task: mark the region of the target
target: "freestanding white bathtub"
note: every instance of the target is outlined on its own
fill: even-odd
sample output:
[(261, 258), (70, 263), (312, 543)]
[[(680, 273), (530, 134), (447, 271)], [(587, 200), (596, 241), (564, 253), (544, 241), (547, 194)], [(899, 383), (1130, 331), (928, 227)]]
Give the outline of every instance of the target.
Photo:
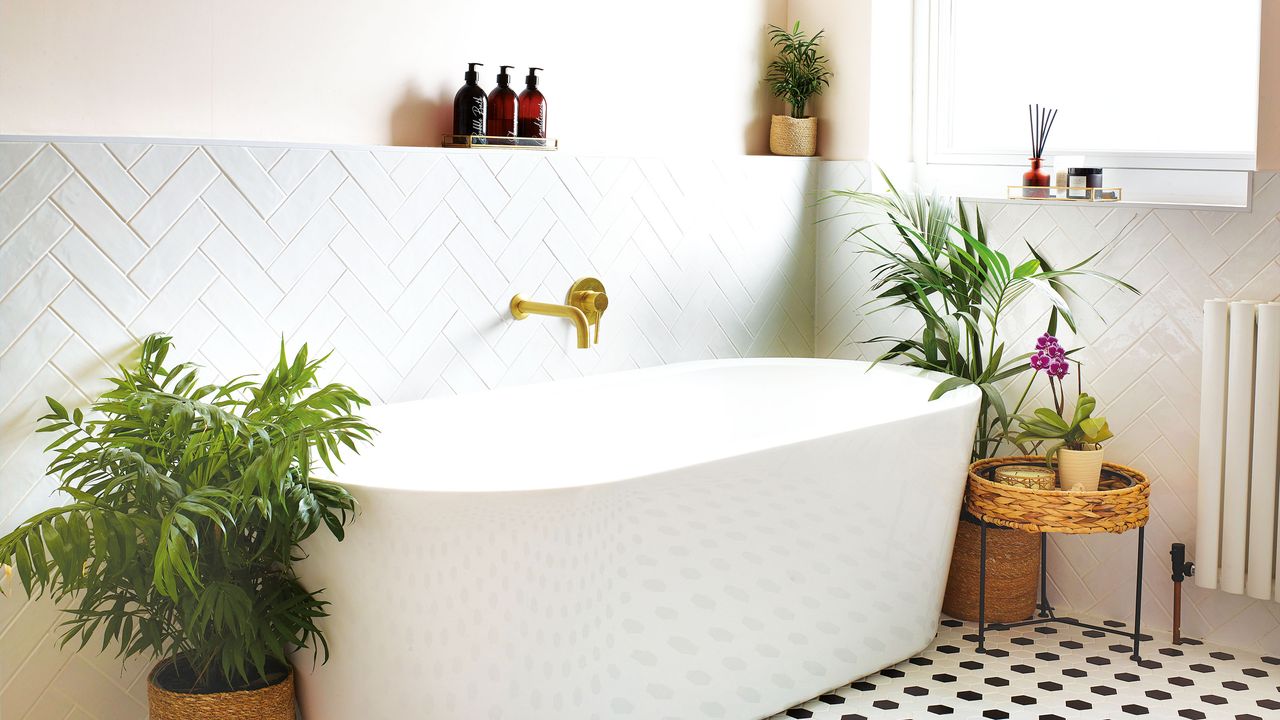
[(313, 668), (309, 653), (296, 658), (305, 720), (498, 720), (762, 718), (908, 657), (926, 646), (935, 635), (978, 405), (973, 387), (926, 402), (940, 376), (858, 362), (768, 359), (696, 362), (473, 395), (372, 408), (366, 417), (382, 431), (373, 448), (340, 469), (363, 509), (344, 542), (314, 541), (301, 568), (304, 583), (325, 590), (333, 615), (323, 623), (333, 652), (329, 664)]

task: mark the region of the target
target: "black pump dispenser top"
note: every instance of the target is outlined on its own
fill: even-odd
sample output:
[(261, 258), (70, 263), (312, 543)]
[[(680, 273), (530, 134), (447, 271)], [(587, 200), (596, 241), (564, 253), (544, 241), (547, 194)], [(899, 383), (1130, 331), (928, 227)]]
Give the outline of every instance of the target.
[(473, 84), (477, 82), (479, 76), (476, 67), (483, 66), (483, 63), (473, 63), (469, 63), (469, 68), (464, 77), (466, 83)]
[(530, 67), (529, 73), (526, 77), (526, 82), (529, 87), (536, 87), (538, 83), (539, 78), (535, 73), (535, 71), (542, 71), (544, 68), (534, 67)]
[(500, 86), (507, 86), (510, 82), (510, 76), (507, 71), (515, 66), (500, 65), (500, 72), (497, 76), (497, 81)]

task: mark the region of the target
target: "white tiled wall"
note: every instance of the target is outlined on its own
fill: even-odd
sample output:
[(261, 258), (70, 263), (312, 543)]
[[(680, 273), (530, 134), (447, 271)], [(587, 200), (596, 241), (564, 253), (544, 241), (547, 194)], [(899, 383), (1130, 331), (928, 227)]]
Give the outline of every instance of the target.
[[(258, 369), (271, 359), (280, 339), (335, 350), (330, 372), (384, 402), (696, 358), (765, 355), (865, 357), (869, 351), (855, 342), (901, 325), (900, 317), (865, 314), (867, 269), (842, 240), (848, 221), (819, 223), (815, 250), (811, 220), (836, 213), (833, 204), (811, 210), (809, 190), (859, 186), (868, 173), (865, 164), (770, 158), (644, 160), (532, 154), (167, 144), (0, 142), (0, 532), (51, 500), (32, 426), (44, 394), (83, 404), (102, 387), (97, 381), (148, 332), (165, 329), (177, 337), (179, 348), (224, 376)], [(1280, 283), (1280, 176), (1259, 175), (1253, 212), (1228, 213), (983, 204), (995, 244), (1010, 248), (1028, 239), (1060, 261), (1107, 247), (1097, 265), (1141, 287), (1141, 299), (1086, 282), (1081, 289), (1106, 320), (1081, 312), (1089, 384), (1107, 403), (1107, 415), (1122, 434), (1108, 446), (1110, 458), (1149, 469), (1156, 481), (1149, 537), (1146, 618), (1161, 626), (1169, 623), (1168, 543), (1193, 536), (1200, 302), (1209, 296), (1276, 298)], [(60, 652), (53, 640), (57, 615), (50, 603), (0, 599), (0, 719), (142, 718), (144, 699), (141, 662), (123, 669), (110, 654)], [(1055, 538), (1051, 563), (1055, 597), (1075, 611), (1122, 618), (1130, 611), (1129, 584), (1114, 582), (1132, 571), (1131, 537)], [(1280, 606), (1187, 587), (1186, 629), (1222, 643), (1280, 653)], [(505, 310), (512, 293), (559, 300), (574, 276), (600, 275), (612, 296), (598, 349), (575, 350), (568, 325), (540, 317), (514, 324)], [(1028, 301), (1014, 309), (1010, 341), (1024, 343), (1043, 330), (1043, 307)]]
[[(1102, 250), (1094, 268), (1127, 280), (1144, 292), (1140, 298), (1093, 281), (1077, 284), (1098, 315), (1082, 305), (1077, 308), (1087, 388), (1098, 397), (1117, 437), (1106, 445), (1108, 459), (1146, 469), (1153, 479), (1153, 514), (1147, 533), (1144, 622), (1167, 629), (1171, 621), (1170, 542), (1185, 542), (1193, 551), (1199, 407), (1201, 308), (1204, 299), (1219, 297), (1273, 300), (1280, 296), (1280, 175), (1265, 173), (1256, 176), (1252, 212), (1215, 212), (1172, 209), (1090, 208), (983, 202), (979, 207), (993, 244), (1018, 258), (1030, 257), (1024, 246), (1029, 241), (1060, 265)], [(819, 356), (865, 358), (876, 350), (858, 342), (888, 332), (910, 332), (910, 316), (861, 313), (857, 307), (867, 300), (869, 258), (856, 259), (853, 244), (842, 241), (854, 219), (819, 224), (817, 259), (816, 345)], [(1135, 541), (1132, 535), (1054, 538), (1049, 562), (1053, 597), (1070, 610), (1095, 616), (1126, 618), (1132, 615), (1133, 590), (1128, 581), (1134, 571)], [(1200, 589), (1187, 582), (1183, 607), (1185, 633), (1232, 646), (1280, 654), (1280, 604)], [(1047, 305), (1030, 297), (1012, 310), (1007, 339), (1013, 347), (1027, 347), (1045, 328)], [(824, 162), (820, 170), (819, 189), (856, 187), (867, 174), (865, 164)], [(840, 209), (834, 202), (818, 209), (819, 217), (830, 217)]]
[[(699, 358), (774, 355), (810, 356), (813, 351), (813, 241), (809, 197), (817, 161), (754, 157), (660, 161), (525, 153), (77, 142), (0, 142), (0, 533), (52, 500), (33, 426), (46, 394), (81, 405), (101, 389), (100, 379), (150, 331), (174, 333), (178, 355), (192, 357), (225, 376), (263, 369), (277, 351), (280, 340), (333, 351), (329, 371), (384, 402)], [(136, 718), (145, 715), (144, 664), (132, 663), (122, 672), (114, 656), (58, 651), (54, 640), (58, 618), (50, 602), (24, 602), (12, 596), (0, 599), (0, 719)], [(559, 302), (575, 276), (602, 277), (611, 297), (598, 348), (577, 350), (568, 323), (546, 317), (513, 322), (506, 307), (513, 293)]]

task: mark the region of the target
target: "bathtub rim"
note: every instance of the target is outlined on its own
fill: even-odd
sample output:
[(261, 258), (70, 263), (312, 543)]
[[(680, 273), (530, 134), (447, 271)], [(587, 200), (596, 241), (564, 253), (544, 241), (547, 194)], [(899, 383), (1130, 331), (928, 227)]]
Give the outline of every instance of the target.
[[(906, 416), (859, 426), (833, 425), (829, 430), (801, 437), (781, 438), (774, 442), (765, 442), (744, 452), (708, 456), (699, 460), (617, 477), (609, 477), (595, 482), (558, 484), (524, 488), (468, 489), (464, 488), (414, 487), (397, 482), (379, 481), (379, 474), (356, 472), (358, 479), (342, 478), (344, 464), (335, 464), (334, 480), (345, 487), (396, 493), (466, 495), (561, 492), (609, 485), (697, 467), (738, 457), (796, 446), (857, 431), (863, 427), (902, 423), (950, 411), (958, 411), (972, 403), (975, 413), (982, 394), (975, 385), (966, 385), (952, 390), (942, 397), (922, 404), (918, 411)], [(473, 393), (384, 404), (376, 407), (428, 404), (434, 409), (447, 411), (448, 404), (472, 401), (477, 397), (535, 395), (566, 387), (593, 388), (631, 382), (639, 378), (654, 378), (720, 367), (755, 367), (764, 366), (801, 367), (814, 365), (843, 368), (852, 371), (893, 373), (931, 382), (935, 385), (952, 376), (941, 373), (901, 365), (863, 361), (822, 358), (736, 358), (691, 361), (604, 373), (542, 383), (502, 387)]]

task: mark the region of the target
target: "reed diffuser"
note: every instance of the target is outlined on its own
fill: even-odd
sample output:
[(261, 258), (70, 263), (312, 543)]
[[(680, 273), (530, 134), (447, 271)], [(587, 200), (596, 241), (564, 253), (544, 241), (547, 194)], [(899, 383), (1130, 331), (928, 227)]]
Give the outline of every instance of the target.
[(1050, 175), (1042, 170), (1043, 154), (1051, 128), (1057, 113), (1057, 109), (1041, 108), (1037, 103), (1034, 107), (1028, 104), (1032, 148), (1031, 165), (1030, 170), (1023, 174), (1022, 185), (1026, 188), (1047, 188), (1042, 190), (1038, 189), (1024, 189), (1023, 196), (1029, 198), (1050, 198)]

